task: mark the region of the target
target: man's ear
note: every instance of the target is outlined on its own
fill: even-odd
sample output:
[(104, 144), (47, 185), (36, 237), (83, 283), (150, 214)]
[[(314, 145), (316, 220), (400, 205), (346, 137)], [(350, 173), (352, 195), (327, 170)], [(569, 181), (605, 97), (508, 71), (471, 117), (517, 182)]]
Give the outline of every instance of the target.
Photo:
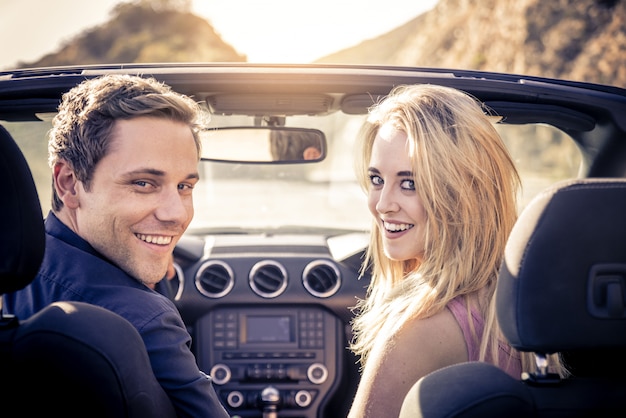
[(57, 194), (65, 206), (71, 209), (75, 209), (79, 207), (78, 186), (78, 181), (73, 170), (66, 161), (61, 160), (54, 165), (53, 172), (53, 183)]
[(319, 149), (313, 146), (311, 146), (306, 148), (303, 152), (303, 159), (306, 160), (312, 160), (317, 159), (321, 157), (321, 153)]

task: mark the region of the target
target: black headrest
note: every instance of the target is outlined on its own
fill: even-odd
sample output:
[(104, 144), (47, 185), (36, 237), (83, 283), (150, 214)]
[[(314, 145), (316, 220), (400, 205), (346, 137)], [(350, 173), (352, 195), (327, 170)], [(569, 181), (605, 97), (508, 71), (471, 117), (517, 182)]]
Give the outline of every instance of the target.
[(614, 179), (586, 179), (559, 183), (540, 194), (524, 210), (513, 229), (509, 238), (496, 292), (497, 316), (504, 334), (513, 346), (519, 350), (549, 353), (559, 351), (594, 348), (614, 348), (626, 346), (626, 180)]
[(34, 182), (29, 168), (21, 151), (11, 136), (4, 127), (0, 126), (0, 179), (2, 183), (2, 203), (0, 209), (0, 295), (21, 289), (30, 283), (36, 275), (44, 255), (45, 239), (42, 211)]

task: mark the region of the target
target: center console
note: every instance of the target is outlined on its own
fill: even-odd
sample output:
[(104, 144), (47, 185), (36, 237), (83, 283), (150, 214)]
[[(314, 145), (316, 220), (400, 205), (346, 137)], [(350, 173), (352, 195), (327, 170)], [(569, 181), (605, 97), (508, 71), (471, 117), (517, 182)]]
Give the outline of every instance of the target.
[(263, 307), (245, 306), (230, 306), (217, 308), (199, 319), (196, 328), (196, 354), (200, 368), (211, 375), (217, 392), (224, 405), (232, 416), (247, 417), (262, 417), (264, 409), (270, 407), (265, 399), (269, 390), (274, 395), (271, 407), (278, 411), (279, 417), (317, 417), (317, 411), (323, 407), (337, 385), (336, 370), (342, 370), (342, 356), (340, 350), (344, 350), (341, 321), (320, 306), (276, 306), (270, 308), (263, 304)]

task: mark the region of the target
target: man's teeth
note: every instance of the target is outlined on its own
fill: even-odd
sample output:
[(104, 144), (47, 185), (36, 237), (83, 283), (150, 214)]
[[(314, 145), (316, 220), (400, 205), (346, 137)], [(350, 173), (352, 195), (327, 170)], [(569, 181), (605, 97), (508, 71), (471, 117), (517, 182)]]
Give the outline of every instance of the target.
[(172, 236), (156, 236), (140, 234), (136, 234), (137, 237), (143, 241), (149, 243), (161, 245), (166, 245), (172, 242)]
[(397, 232), (407, 230), (413, 227), (415, 225), (411, 224), (399, 224), (393, 223), (383, 222), (385, 229), (391, 232)]

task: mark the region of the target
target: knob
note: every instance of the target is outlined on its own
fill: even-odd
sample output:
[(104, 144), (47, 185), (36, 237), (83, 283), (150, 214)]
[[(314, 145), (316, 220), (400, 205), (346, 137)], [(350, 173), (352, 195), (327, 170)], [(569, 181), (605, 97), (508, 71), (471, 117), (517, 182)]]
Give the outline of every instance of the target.
[(314, 363), (309, 366), (307, 372), (307, 376), (310, 382), (314, 384), (322, 384), (327, 380), (328, 376), (328, 370), (323, 364), (319, 363)]
[(233, 391), (228, 394), (227, 399), (228, 405), (233, 408), (236, 408), (241, 406), (244, 402), (244, 395), (239, 391)]
[(305, 390), (299, 390), (295, 395), (295, 402), (299, 407), (304, 408), (308, 407), (311, 404), (312, 400), (312, 396), (310, 392)]
[(231, 370), (227, 365), (223, 364), (215, 364), (211, 369), (210, 374), (212, 378), (214, 383), (218, 385), (222, 385), (230, 381), (231, 375)]

